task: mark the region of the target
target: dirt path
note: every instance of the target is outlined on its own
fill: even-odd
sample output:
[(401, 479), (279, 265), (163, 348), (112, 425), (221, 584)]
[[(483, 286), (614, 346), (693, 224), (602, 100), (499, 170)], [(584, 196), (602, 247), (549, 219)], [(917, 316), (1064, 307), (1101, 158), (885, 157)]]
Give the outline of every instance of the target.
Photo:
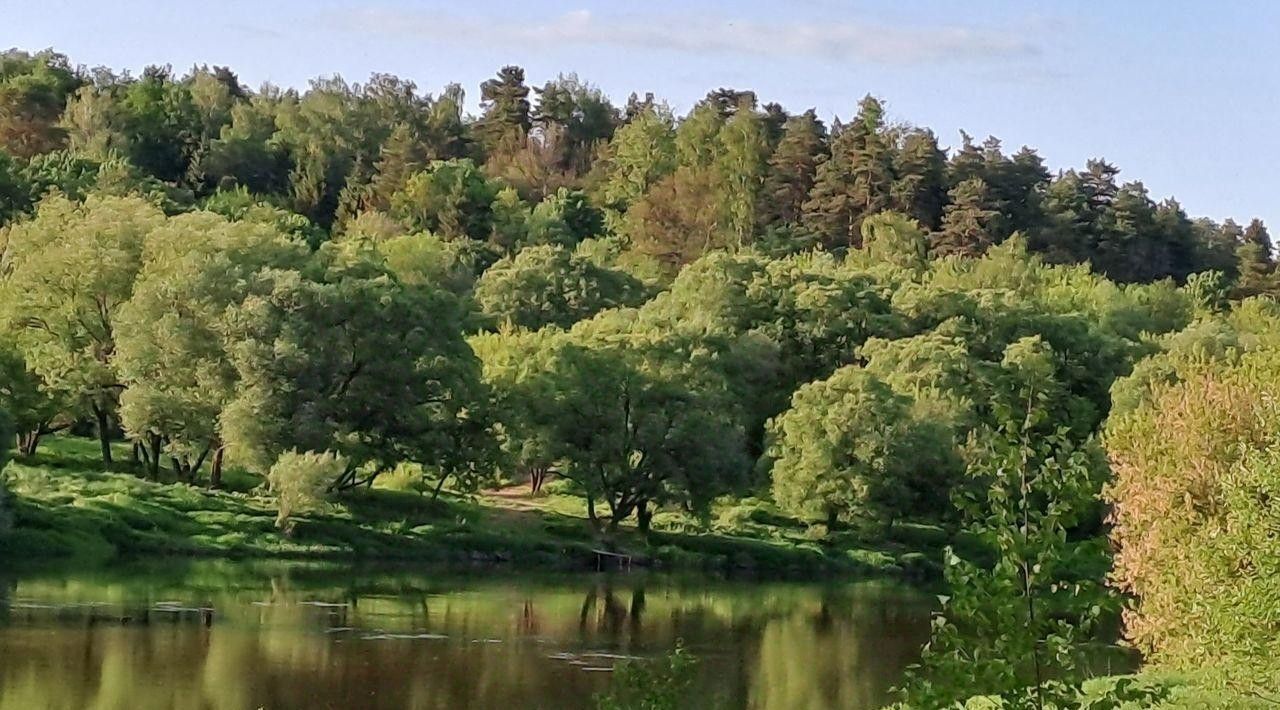
[(486, 490), (481, 492), (481, 496), (488, 500), (498, 507), (527, 511), (540, 511), (545, 508), (532, 499), (526, 484), (518, 484), (503, 488)]

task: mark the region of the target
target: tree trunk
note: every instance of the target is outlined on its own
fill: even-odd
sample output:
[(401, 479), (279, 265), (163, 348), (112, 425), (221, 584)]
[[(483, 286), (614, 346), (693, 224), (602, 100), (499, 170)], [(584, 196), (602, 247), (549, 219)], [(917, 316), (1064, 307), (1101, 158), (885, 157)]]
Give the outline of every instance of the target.
[(649, 534), (651, 521), (653, 514), (646, 501), (641, 501), (637, 506), (636, 511), (639, 531), (645, 535)]
[(159, 480), (160, 460), (162, 443), (161, 438), (158, 434), (152, 433), (148, 435), (150, 440), (150, 449), (146, 453), (149, 472), (149, 477), (153, 480)]
[(222, 477), (224, 450), (224, 446), (218, 446), (214, 452), (211, 467), (209, 485), (210, 489), (220, 489), (222, 486)]
[(834, 532), (835, 529), (838, 523), (838, 512), (835, 508), (831, 508), (828, 510), (827, 523), (828, 532)]
[(596, 510), (594, 496), (588, 493), (586, 497), (588, 518), (593, 528), (598, 532), (600, 528), (599, 519)]
[(620, 494), (617, 501), (610, 500), (611, 515), (609, 525), (610, 532), (616, 532), (622, 522), (628, 518), (634, 508), (634, 503), (625, 501), (625, 496)]
[(432, 500), (437, 500), (444, 486), (448, 476), (442, 475), (440, 479), (435, 487), (433, 491)]
[(41, 437), (41, 433), (39, 429), (25, 432), (18, 436), (18, 444), (19, 454), (24, 457), (31, 457), (36, 453)]
[(142, 461), (142, 456), (141, 451), (142, 445), (138, 440), (134, 439), (131, 446), (131, 463), (138, 466)]
[(97, 430), (101, 451), (101, 457), (104, 468), (109, 468), (113, 465), (109, 426), (109, 417), (107, 411), (96, 403), (91, 406), (95, 417)]

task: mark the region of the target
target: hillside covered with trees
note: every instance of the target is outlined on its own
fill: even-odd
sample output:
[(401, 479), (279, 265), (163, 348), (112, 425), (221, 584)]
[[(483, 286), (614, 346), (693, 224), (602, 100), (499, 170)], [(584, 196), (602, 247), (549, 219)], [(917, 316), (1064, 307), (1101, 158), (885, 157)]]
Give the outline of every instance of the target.
[[(88, 436), (118, 489), (190, 515), (205, 506), (244, 515), (245, 495), (273, 501), (272, 545), (296, 555), (321, 546), (331, 510), (359, 519), (368, 488), (461, 496), (516, 483), (548, 492), (590, 522), (589, 546), (658, 546), (651, 532), (756, 532), (821, 555), (918, 536), (949, 588), (930, 645), (903, 690), (913, 707), (942, 707), (981, 694), (1004, 707), (1122, 707), (1107, 701), (1203, 708), (1212, 695), (1237, 708), (1274, 677), (1275, 550), (1276, 357), (1280, 342), (1280, 280), (1267, 227), (1258, 219), (1193, 220), (1174, 198), (1157, 199), (1102, 158), (1068, 170), (1046, 166), (1034, 149), (963, 135), (954, 144), (923, 127), (888, 121), (882, 100), (868, 95), (836, 121), (741, 90), (718, 88), (681, 117), (649, 92), (617, 103), (573, 74), (536, 84), (508, 65), (479, 87), (480, 115), (469, 115), (461, 85), (430, 93), (389, 74), (356, 84), (331, 76), (303, 90), (244, 86), (229, 67), (147, 68), (139, 75), (76, 66), (61, 54), (10, 50), (0, 61), (0, 451), (15, 455), (0, 515), (0, 555), (37, 558), (59, 519), (98, 509), (81, 502), (109, 479), (59, 470), (57, 446)], [(1077, 656), (1122, 608), (1125, 635), (1159, 672), (1194, 673), (1191, 686), (1160, 677), (1099, 684)], [(149, 550), (209, 552), (206, 532), (148, 522)], [(432, 545), (405, 513), (392, 534), (414, 554)], [(143, 539), (111, 528), (112, 541)]]

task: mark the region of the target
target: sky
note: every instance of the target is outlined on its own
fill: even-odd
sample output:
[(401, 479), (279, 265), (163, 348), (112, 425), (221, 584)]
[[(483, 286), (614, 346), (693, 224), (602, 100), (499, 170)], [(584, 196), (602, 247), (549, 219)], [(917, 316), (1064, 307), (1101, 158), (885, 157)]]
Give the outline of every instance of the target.
[(524, 66), (531, 86), (569, 71), (600, 87), (620, 105), (631, 92), (652, 91), (680, 113), (717, 86), (748, 89), (797, 113), (814, 106), (823, 118), (850, 118), (859, 98), (870, 92), (886, 102), (890, 120), (931, 127), (945, 145), (958, 146), (960, 129), (981, 138), (994, 134), (1012, 151), (1026, 144), (1037, 149), (1054, 172), (1100, 156), (1121, 168), (1121, 180), (1142, 180), (1156, 200), (1176, 195), (1190, 215), (1246, 220), (1259, 215), (1280, 235), (1280, 195), (1274, 173), (1280, 168), (1280, 42), (1280, 3), (1264, 0), (1127, 0), (1123, 2), (902, 0), (898, 1), (800, 0), (713, 2), (706, 0), (554, 0), (543, 2), (432, 2), (424, 0), (223, 0), (218, 3), (128, 0), (0, 0), (0, 47), (54, 48), (81, 64), (139, 71), (148, 64), (170, 64), (180, 72), (197, 63), (231, 66), (245, 83), (302, 87), (315, 76), (338, 74), (354, 82), (380, 71), (415, 80), (422, 91), (435, 92), (453, 80), (463, 84), (474, 107), (479, 84), (506, 63)]

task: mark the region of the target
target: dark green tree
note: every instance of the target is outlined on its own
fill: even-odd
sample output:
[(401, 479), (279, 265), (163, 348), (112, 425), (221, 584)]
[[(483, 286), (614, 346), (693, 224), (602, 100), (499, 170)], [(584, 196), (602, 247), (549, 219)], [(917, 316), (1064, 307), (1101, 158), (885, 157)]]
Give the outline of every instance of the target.
[(555, 136), (558, 143), (554, 146), (559, 167), (576, 175), (585, 174), (590, 168), (595, 148), (611, 138), (620, 121), (619, 112), (599, 88), (583, 83), (576, 75), (568, 74), (548, 82), (542, 88), (536, 89), (537, 105), (532, 117), (533, 124), (547, 137)]
[(899, 147), (895, 154), (894, 179), (892, 187), (892, 203), (894, 209), (915, 219), (926, 229), (931, 230), (939, 226), (947, 196), (946, 155), (940, 148), (932, 131), (925, 129), (910, 129), (901, 137)]
[(1255, 244), (1260, 248), (1265, 262), (1269, 264), (1275, 264), (1274, 247), (1268, 231), (1262, 220), (1254, 218), (1246, 228), (1243, 235), (1242, 241), (1247, 244)]
[(66, 140), (66, 131), (59, 123), (68, 99), (83, 83), (84, 79), (75, 73), (65, 56), (48, 50), (33, 55), (15, 49), (0, 52), (0, 149), (20, 158), (27, 158), (62, 147)]
[(992, 208), (990, 189), (981, 178), (971, 178), (954, 187), (949, 193), (949, 200), (940, 229), (930, 235), (930, 251), (937, 256), (956, 255), (966, 257), (981, 256), (996, 240), (993, 227), (1000, 213)]
[(827, 156), (827, 138), (825, 128), (813, 108), (787, 120), (781, 138), (769, 159), (760, 201), (762, 227), (779, 226), (798, 223), (803, 212), (803, 206), (813, 188), (818, 166)]
[(529, 99), (530, 89), (525, 83), (525, 70), (519, 66), (509, 65), (501, 68), (495, 77), (484, 81), (480, 87), (482, 115), (477, 128), (489, 152), (513, 150), (523, 143), (532, 126), (531, 107)]
[(818, 234), (826, 247), (833, 249), (859, 246), (861, 221), (866, 217), (888, 208), (891, 204), (894, 152), (884, 128), (884, 110), (880, 101), (868, 95), (860, 103), (857, 117), (832, 140), (830, 158), (819, 166), (810, 198), (804, 205), (804, 224)]

